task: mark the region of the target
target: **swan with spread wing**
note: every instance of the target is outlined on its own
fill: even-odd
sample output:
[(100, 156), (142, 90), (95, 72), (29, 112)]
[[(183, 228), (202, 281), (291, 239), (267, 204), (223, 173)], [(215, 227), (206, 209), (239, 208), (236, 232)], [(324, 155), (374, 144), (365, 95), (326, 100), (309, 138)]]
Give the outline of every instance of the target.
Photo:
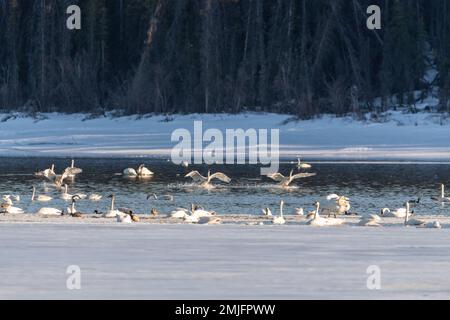
[(286, 177), (280, 173), (271, 174), (267, 176), (269, 178), (275, 181), (279, 182), (280, 186), (284, 188), (288, 188), (291, 183), (296, 180), (299, 179), (315, 176), (317, 174), (315, 173), (301, 173), (293, 175), (294, 171), (293, 169), (290, 173), (290, 175)]
[(212, 174), (211, 175), (211, 171), (208, 171), (208, 173), (207, 177), (202, 176), (198, 171), (193, 171), (191, 172), (184, 177), (188, 178), (192, 178), (195, 182), (199, 183), (203, 187), (211, 187), (211, 181), (215, 179), (217, 179), (225, 183), (230, 183), (231, 179), (223, 173), (219, 172)]

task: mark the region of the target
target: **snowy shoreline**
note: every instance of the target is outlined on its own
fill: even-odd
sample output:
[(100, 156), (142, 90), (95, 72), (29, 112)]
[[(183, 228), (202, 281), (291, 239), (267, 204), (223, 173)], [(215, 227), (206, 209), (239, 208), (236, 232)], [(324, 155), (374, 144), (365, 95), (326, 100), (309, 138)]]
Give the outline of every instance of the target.
[[(450, 232), (446, 230), (421, 230), (414, 228), (317, 228), (302, 226), (244, 226), (230, 225), (208, 226), (149, 224), (124, 225), (118, 224), (96, 225), (73, 222), (65, 224), (0, 223), (1, 258), (0, 298), (5, 299), (259, 299), (449, 299), (450, 284), (445, 278), (450, 268)], [(81, 268), (81, 290), (66, 290), (66, 268), (75, 264)], [(376, 265), (381, 270), (381, 290), (369, 290), (366, 285), (368, 277), (367, 268)]]
[[(38, 121), (32, 118), (19, 116), (0, 123), (0, 157), (97, 157), (112, 158), (145, 157), (167, 158), (176, 143), (171, 141), (171, 135), (174, 130), (181, 128), (192, 130), (194, 121), (203, 121), (203, 129), (216, 128), (224, 132), (228, 129), (280, 129), (280, 158), (295, 158), (299, 155), (309, 159), (347, 161), (450, 161), (450, 125), (443, 115), (431, 113), (406, 114), (399, 111), (387, 113), (383, 122), (357, 121), (348, 117), (339, 118), (328, 116), (310, 120), (292, 121), (290, 116), (275, 114), (261, 114), (251, 113), (235, 115), (218, 114), (210, 115), (183, 115), (142, 117), (98, 118), (86, 120), (86, 115), (45, 114), (45, 118)], [(0, 114), (0, 119), (7, 115)]]

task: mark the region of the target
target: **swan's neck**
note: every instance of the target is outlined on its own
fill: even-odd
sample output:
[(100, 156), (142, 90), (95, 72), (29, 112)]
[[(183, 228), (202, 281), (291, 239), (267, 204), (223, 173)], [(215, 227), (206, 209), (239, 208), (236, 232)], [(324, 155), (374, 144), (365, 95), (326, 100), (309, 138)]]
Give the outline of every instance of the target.
[(320, 217), (319, 213), (320, 209), (320, 204), (317, 204), (316, 206), (316, 210), (314, 215), (314, 219), (316, 219)]
[(280, 216), (283, 217), (283, 209), (284, 205), (283, 201), (280, 205)]
[(72, 212), (70, 213), (74, 214), (75, 212), (75, 201), (72, 201), (71, 210)]
[(34, 201), (35, 199), (35, 187), (33, 187), (33, 191), (31, 201)]
[(113, 196), (111, 200), (111, 206), (110, 211), (113, 211), (114, 209), (115, 201), (115, 197)]
[(71, 168), (74, 168), (74, 160), (72, 160), (71, 163)]
[(408, 201), (406, 204), (406, 209), (405, 222), (406, 224), (409, 220), (409, 218), (410, 206)]
[(444, 198), (445, 196), (445, 186), (443, 183), (441, 186), (441, 198)]

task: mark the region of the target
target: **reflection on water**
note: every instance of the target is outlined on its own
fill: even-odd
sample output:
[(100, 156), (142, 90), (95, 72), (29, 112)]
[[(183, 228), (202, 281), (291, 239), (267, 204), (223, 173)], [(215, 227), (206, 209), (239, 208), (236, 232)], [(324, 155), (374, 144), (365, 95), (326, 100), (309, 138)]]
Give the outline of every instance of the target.
[[(189, 207), (191, 203), (196, 203), (222, 214), (260, 214), (262, 207), (278, 207), (280, 200), (285, 199), (287, 213), (294, 213), (295, 207), (313, 208), (312, 204), (331, 193), (336, 193), (349, 196), (352, 202), (352, 212), (361, 213), (378, 213), (382, 207), (398, 208), (406, 201), (421, 197), (423, 203), (415, 209), (417, 214), (448, 214), (449, 208), (433, 202), (430, 197), (439, 193), (439, 183), (448, 183), (450, 179), (450, 164), (408, 164), (314, 163), (313, 170), (318, 176), (295, 181), (291, 190), (278, 189), (272, 180), (260, 176), (260, 168), (256, 166), (210, 166), (211, 171), (222, 171), (233, 179), (230, 185), (220, 184), (216, 189), (206, 190), (194, 186), (191, 180), (183, 177), (189, 170), (197, 170), (206, 175), (207, 166), (193, 166), (187, 169), (174, 165), (166, 160), (132, 159), (78, 159), (75, 166), (83, 168), (84, 172), (73, 181), (68, 180), (69, 193), (99, 193), (105, 196), (100, 202), (80, 201), (76, 208), (83, 212), (92, 212), (96, 209), (103, 211), (108, 207), (110, 201), (106, 197), (113, 192), (117, 195), (117, 206), (133, 208), (137, 213), (149, 213), (152, 206), (156, 207), (161, 213), (166, 213), (177, 207)], [(57, 174), (69, 165), (70, 159), (20, 158), (0, 158), (0, 194), (19, 194), (22, 199), (18, 206), (29, 212), (36, 212), (41, 206), (49, 206), (63, 209), (68, 204), (59, 198), (59, 193), (49, 184), (45, 185), (44, 180), (33, 176), (33, 172), (47, 168), (55, 162)], [(155, 173), (154, 178), (145, 180), (125, 179), (120, 174), (125, 167), (137, 167), (143, 162)], [(38, 193), (51, 195), (55, 200), (46, 204), (31, 203), (32, 185), (37, 187)], [(171, 194), (176, 198), (172, 203), (162, 200), (155, 201), (147, 200), (147, 195), (153, 193), (158, 195)], [(285, 163), (281, 165), (281, 172), (287, 175), (292, 168), (293, 164)]]

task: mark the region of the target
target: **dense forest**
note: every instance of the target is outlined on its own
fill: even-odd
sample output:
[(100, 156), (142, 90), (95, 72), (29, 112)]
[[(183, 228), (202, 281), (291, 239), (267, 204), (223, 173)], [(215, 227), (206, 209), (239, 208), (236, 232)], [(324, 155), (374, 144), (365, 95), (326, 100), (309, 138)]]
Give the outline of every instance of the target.
[[(444, 0), (62, 0), (0, 0), (0, 109), (33, 112), (103, 112), (107, 110), (119, 110), (128, 114), (143, 113), (238, 112), (249, 110), (283, 112), (306, 118), (319, 113), (341, 114), (374, 110), (374, 98), (381, 97), (383, 102), (376, 110), (387, 108), (394, 95), (402, 105), (411, 106), (416, 102), (412, 91), (420, 91), (426, 96), (432, 89), (439, 95), (441, 111), (450, 111), (450, 1)], [(382, 8), (382, 30), (370, 30), (366, 27), (367, 7), (374, 3)], [(77, 4), (81, 9), (81, 30), (68, 30), (66, 8)], [(435, 66), (438, 74), (433, 84), (423, 80), (429, 65)]]

